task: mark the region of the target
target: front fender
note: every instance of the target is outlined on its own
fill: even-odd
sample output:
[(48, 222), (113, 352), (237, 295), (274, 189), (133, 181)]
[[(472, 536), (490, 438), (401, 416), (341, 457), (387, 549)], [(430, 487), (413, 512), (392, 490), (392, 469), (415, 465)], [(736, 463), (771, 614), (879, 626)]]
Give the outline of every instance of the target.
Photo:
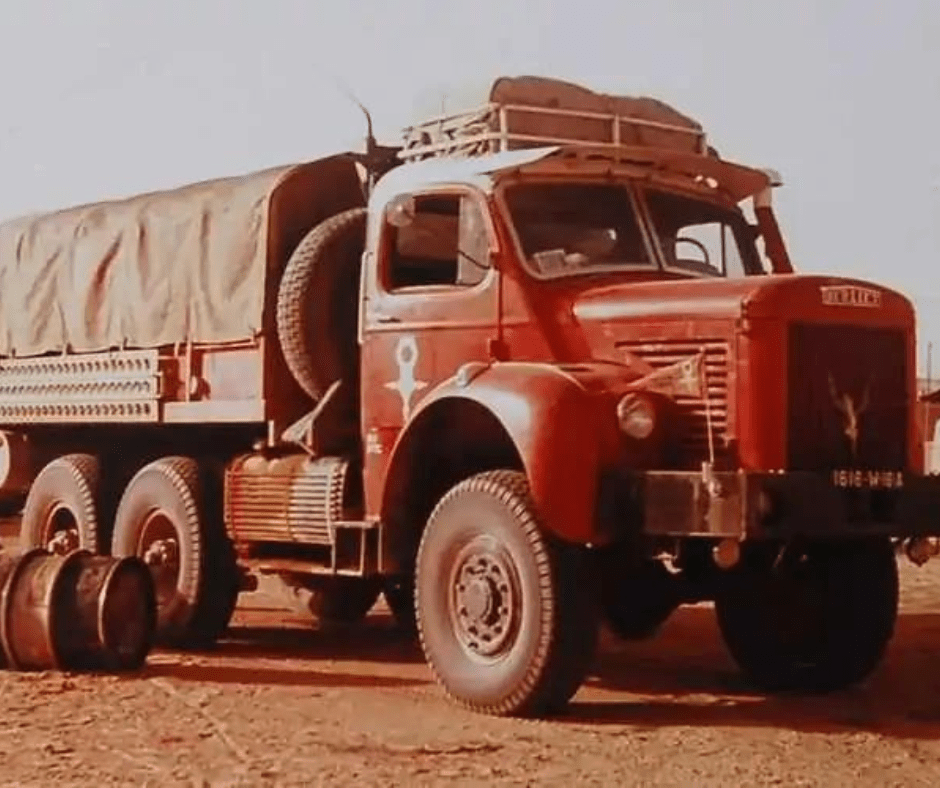
[(413, 419), (418, 420), (421, 412), (443, 399), (457, 397), (471, 400), (488, 409), (502, 425), (517, 449), (530, 483), (530, 490), (544, 526), (559, 537), (572, 542), (586, 543), (595, 538), (595, 505), (601, 465), (607, 449), (617, 439), (612, 406), (604, 408), (604, 390), (578, 379), (574, 374), (552, 365), (516, 362), (504, 362), (491, 365), (469, 365), (424, 398)]

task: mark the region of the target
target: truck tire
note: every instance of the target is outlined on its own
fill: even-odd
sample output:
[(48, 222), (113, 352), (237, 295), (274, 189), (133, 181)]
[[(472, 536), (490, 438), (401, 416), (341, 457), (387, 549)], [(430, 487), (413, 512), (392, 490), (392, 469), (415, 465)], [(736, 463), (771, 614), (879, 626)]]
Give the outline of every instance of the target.
[(349, 577), (323, 578), (323, 580), (309, 585), (310, 594), (308, 605), (309, 612), (320, 621), (331, 623), (352, 624), (363, 620), (375, 604), (381, 591), (381, 584), (373, 579)]
[(42, 548), (55, 553), (67, 553), (77, 549), (85, 549), (97, 554), (99, 546), (99, 523), (100, 467), (96, 457), (86, 454), (69, 454), (53, 460), (44, 467), (33, 481), (24, 504), (20, 532), (21, 546), (24, 550)]
[(128, 484), (118, 506), (112, 544), (112, 554), (116, 556), (138, 555), (151, 567), (157, 592), (157, 640), (163, 644), (184, 647), (210, 646), (226, 629), (235, 607), (239, 590), (234, 551), (224, 531), (221, 501), (207, 478), (202, 478), (197, 461), (183, 457), (165, 457), (143, 467)]
[(852, 543), (814, 545), (773, 569), (769, 558), (741, 565), (717, 594), (716, 610), (719, 626), (730, 653), (748, 678), (758, 687), (767, 691), (797, 691), (820, 693), (846, 688), (864, 679), (877, 667), (893, 634), (898, 608), (898, 575), (896, 559), (890, 541), (879, 539)]
[(583, 682), (596, 648), (598, 621), (581, 548), (556, 542), (542, 531), (524, 474), (512, 471), (493, 471), (474, 476), (453, 487), (434, 508), (420, 542), (416, 573), (416, 609), (420, 642), (431, 670), (450, 698), (470, 710), (497, 715), (540, 715), (561, 710)]
[(296, 248), (286, 266), (278, 289), (276, 319), (278, 338), (286, 364), (299, 386), (316, 402), (336, 380), (343, 380), (343, 394), (348, 398), (358, 393), (359, 349), (357, 335), (357, 323), (359, 304), (359, 277), (365, 236), (366, 208), (354, 208), (330, 217), (312, 229)]
[(381, 588), (380, 581), (376, 579), (347, 576), (322, 576), (302, 574), (294, 572), (285, 572), (279, 574), (291, 608), (301, 614), (309, 614), (322, 623), (339, 624), (354, 624), (363, 620), (377, 601)]
[(617, 550), (612, 550), (609, 554), (605, 554), (600, 567), (601, 607), (605, 623), (615, 635), (624, 640), (640, 640), (653, 636), (680, 604), (681, 600), (676, 579), (672, 576), (663, 564), (657, 561), (630, 561)]

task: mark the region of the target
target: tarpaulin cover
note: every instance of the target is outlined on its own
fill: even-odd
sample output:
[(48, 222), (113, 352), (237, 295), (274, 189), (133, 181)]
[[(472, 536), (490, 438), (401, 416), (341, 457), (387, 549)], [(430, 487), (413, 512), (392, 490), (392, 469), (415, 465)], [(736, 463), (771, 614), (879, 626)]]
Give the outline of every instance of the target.
[(26, 356), (65, 351), (97, 351), (123, 347), (155, 347), (184, 342), (217, 343), (251, 339), (265, 326), (266, 289), (303, 235), (325, 217), (364, 201), (359, 176), (352, 158), (344, 155), (112, 201), (14, 220), (0, 225), (0, 356)]

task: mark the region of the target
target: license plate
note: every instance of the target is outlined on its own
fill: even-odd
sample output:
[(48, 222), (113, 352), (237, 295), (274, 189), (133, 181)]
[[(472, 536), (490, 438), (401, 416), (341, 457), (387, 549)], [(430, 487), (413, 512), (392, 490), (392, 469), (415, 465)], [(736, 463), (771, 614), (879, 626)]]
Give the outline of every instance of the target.
[(891, 470), (870, 470), (836, 469), (832, 471), (832, 482), (834, 486), (842, 488), (863, 489), (897, 489), (904, 486), (903, 472)]

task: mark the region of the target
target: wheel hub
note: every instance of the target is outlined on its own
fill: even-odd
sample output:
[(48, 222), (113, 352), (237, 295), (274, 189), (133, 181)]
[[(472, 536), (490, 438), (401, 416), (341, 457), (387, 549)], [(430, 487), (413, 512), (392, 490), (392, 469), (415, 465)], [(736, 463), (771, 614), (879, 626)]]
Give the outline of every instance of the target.
[(78, 525), (75, 516), (71, 510), (64, 505), (58, 504), (50, 513), (44, 529), (46, 550), (54, 554), (65, 555), (79, 548), (81, 542)]
[(178, 548), (175, 539), (158, 539), (151, 543), (143, 555), (143, 559), (146, 564), (155, 568), (171, 568), (175, 569), (178, 562)]
[(46, 549), (51, 553), (63, 555), (70, 553), (79, 547), (80, 540), (76, 529), (65, 529), (56, 531), (52, 537), (47, 543)]
[(462, 645), (471, 652), (483, 656), (495, 656), (506, 649), (514, 634), (517, 604), (519, 596), (514, 584), (514, 575), (508, 557), (488, 550), (480, 545), (469, 545), (458, 558), (451, 596), (451, 611), (455, 630)]
[(477, 621), (489, 620), (493, 611), (494, 597), (497, 592), (492, 582), (487, 578), (482, 579), (473, 578), (465, 585), (461, 586), (464, 606), (470, 619)]
[(162, 604), (172, 599), (176, 592), (180, 569), (180, 552), (178, 535), (171, 519), (161, 510), (153, 510), (145, 520), (138, 543), (137, 553), (149, 568), (155, 584), (158, 602)]

